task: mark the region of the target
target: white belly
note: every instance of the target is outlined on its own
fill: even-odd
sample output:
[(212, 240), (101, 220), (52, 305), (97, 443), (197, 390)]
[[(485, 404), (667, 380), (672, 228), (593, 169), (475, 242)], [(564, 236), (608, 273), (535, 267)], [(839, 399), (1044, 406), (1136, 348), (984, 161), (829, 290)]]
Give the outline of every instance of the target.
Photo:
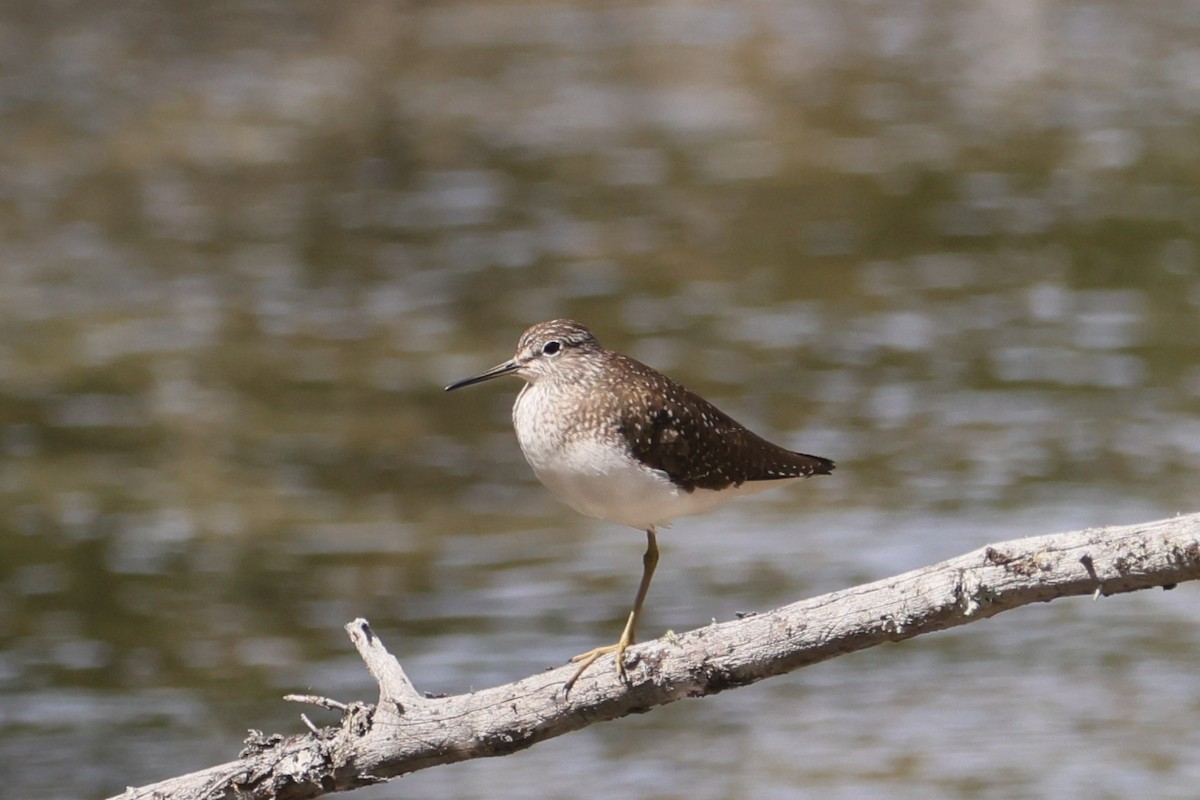
[(513, 410), (514, 424), (522, 451), (540, 481), (578, 513), (641, 529), (667, 525), (677, 517), (706, 512), (737, 496), (761, 491), (793, 480), (753, 482), (721, 490), (694, 489), (691, 493), (672, 483), (664, 472), (649, 468), (629, 456), (622, 447), (605, 444), (600, 438), (572, 435), (558, 426), (550, 398), (526, 385), (519, 396)]

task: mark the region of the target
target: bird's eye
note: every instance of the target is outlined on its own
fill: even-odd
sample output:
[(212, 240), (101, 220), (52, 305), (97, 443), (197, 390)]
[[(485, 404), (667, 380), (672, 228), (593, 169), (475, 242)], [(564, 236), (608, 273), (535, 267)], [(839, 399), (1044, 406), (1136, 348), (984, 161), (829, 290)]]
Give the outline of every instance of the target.
[(544, 344), (542, 351), (543, 355), (552, 356), (558, 354), (561, 349), (561, 343), (555, 340), (551, 340)]

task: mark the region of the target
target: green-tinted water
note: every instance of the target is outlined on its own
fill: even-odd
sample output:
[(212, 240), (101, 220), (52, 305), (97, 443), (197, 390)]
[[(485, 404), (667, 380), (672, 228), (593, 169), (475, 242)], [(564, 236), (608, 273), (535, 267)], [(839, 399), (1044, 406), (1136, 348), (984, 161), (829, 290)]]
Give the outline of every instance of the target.
[[(528, 323), (562, 315), (584, 320), (603, 340), (673, 375), (775, 440), (838, 460), (836, 475), (738, 504), (666, 531), (645, 631), (680, 630), (907, 569), (999, 539), (1195, 511), (1200, 451), (1200, 15), (1194, 3), (835, 5), (767, 2), (746, 5), (510, 3), (153, 6), (124, 2), (68, 7), (10, 3), (0, 19), (0, 639), (0, 797), (98, 796), (233, 757), (244, 729), (301, 730), (282, 693), (310, 689), (346, 699), (374, 696), (340, 625), (366, 615), (423, 690), (457, 692), (519, 678), (615, 635), (639, 572), (640, 535), (573, 515), (534, 481), (507, 421), (516, 381), (445, 396), (441, 386), (507, 358)], [(1191, 797), (1196, 782), (1194, 586), (1175, 591), (1027, 609), (983, 625), (854, 656), (741, 691), (584, 731), (506, 759), (433, 770), (362, 797), (528, 796), (576, 797), (589, 790), (641, 797)]]

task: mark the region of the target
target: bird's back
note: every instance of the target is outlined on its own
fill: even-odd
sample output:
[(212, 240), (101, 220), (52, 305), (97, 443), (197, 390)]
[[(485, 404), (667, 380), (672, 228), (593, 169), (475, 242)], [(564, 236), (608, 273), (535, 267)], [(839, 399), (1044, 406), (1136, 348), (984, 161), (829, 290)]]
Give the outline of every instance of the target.
[(754, 433), (706, 400), (675, 381), (630, 357), (612, 353), (613, 357), (622, 361), (622, 393), (627, 400), (620, 411), (619, 427), (634, 458), (652, 468), (663, 471), (674, 484), (689, 492), (698, 489), (721, 490), (751, 482), (793, 479), (832, 472), (835, 465), (831, 460), (789, 450), (771, 443)]

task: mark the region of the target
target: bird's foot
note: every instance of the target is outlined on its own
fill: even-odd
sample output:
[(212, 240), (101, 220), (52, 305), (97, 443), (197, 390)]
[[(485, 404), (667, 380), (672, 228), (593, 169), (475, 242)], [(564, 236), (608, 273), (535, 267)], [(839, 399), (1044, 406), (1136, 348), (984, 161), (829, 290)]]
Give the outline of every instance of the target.
[(619, 641), (614, 644), (598, 647), (570, 659), (571, 663), (579, 664), (576, 670), (563, 686), (564, 695), (568, 693), (579, 678), (593, 663), (603, 656), (616, 653), (615, 664), (618, 675), (622, 681), (626, 681), (625, 658), (625, 652), (633, 642), (633, 624), (635, 620), (635, 615), (631, 614), (630, 619), (625, 628)]
[(626, 679), (624, 659), (625, 652), (630, 643), (625, 641), (596, 648), (574, 657), (569, 661), (578, 665), (576, 670), (563, 686), (564, 694), (569, 693), (574, 684), (593, 663), (602, 657), (609, 654), (616, 653), (616, 669), (621, 681)]

